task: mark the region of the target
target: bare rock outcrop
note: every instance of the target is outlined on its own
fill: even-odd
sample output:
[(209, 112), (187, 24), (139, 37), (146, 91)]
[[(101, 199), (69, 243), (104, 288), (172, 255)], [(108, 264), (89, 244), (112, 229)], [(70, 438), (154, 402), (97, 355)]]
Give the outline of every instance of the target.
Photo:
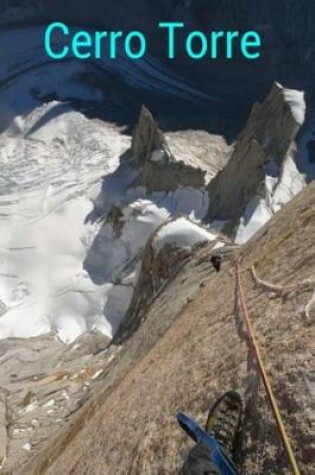
[[(102, 381), (101, 391), (96, 400), (86, 404), (68, 426), (64, 427), (36, 451), (31, 459), (14, 473), (25, 475), (37, 473), (58, 474), (144, 474), (149, 475), (178, 473), (191, 444), (178, 426), (173, 415), (182, 409), (201, 423), (206, 421), (209, 405), (225, 391), (233, 389), (239, 391), (244, 399), (245, 411), (237, 462), (241, 473), (255, 475), (288, 473), (288, 463), (266, 395), (253, 361), (250, 342), (246, 333), (233, 270), (233, 261), (227, 260), (219, 273), (214, 273), (210, 266), (211, 242), (196, 251), (181, 270), (152, 302), (145, 316), (145, 321), (123, 346), (115, 363)], [(301, 473), (310, 475), (314, 474), (314, 411), (315, 405), (314, 380), (314, 306), (308, 320), (301, 311), (312, 297), (313, 289), (291, 292), (285, 298), (261, 287), (253, 278), (251, 267), (255, 262), (258, 277), (278, 285), (288, 285), (314, 278), (315, 183), (313, 183), (282, 210), (253, 239), (240, 249), (242, 282), (254, 330), (274, 393), (295, 453)]]
[(162, 159), (174, 161), (167, 143), (162, 133), (159, 129), (150, 111), (144, 106), (141, 109), (138, 123), (133, 134), (132, 145), (131, 149), (136, 165), (141, 166), (145, 164), (147, 160), (153, 159), (153, 161), (164, 160)]
[(64, 426), (67, 422), (91, 397), (95, 388), (106, 372), (107, 359), (117, 352), (118, 348), (108, 349), (109, 339), (104, 335), (96, 331), (83, 334), (75, 342), (67, 346), (61, 343), (54, 333), (29, 339), (11, 338), (2, 341), (0, 355), (0, 472), (12, 473), (13, 468), (27, 460), (54, 432)]
[[(198, 248), (203, 247), (205, 243), (208, 243), (209, 259), (209, 267), (212, 267), (211, 260), (211, 256), (225, 256), (236, 247), (224, 236), (211, 233), (183, 218), (178, 218), (165, 223), (156, 230), (147, 242), (143, 255), (140, 272), (130, 305), (123, 321), (117, 333), (114, 338), (114, 343), (120, 343), (136, 331), (144, 320), (147, 313), (154, 299), (156, 299), (178, 274), (186, 263), (190, 260)], [(184, 245), (178, 241), (178, 234), (181, 234), (180, 226), (187, 224), (196, 230), (200, 229), (200, 236), (196, 237), (194, 241), (191, 245)], [(189, 235), (189, 229), (182, 228), (183, 234)], [(163, 239), (158, 236), (163, 233), (167, 237)], [(205, 233), (209, 234), (208, 238)], [(203, 240), (203, 233), (205, 237)]]
[(253, 197), (263, 190), (265, 186), (266, 166), (270, 164), (276, 171), (277, 175), (281, 177), (284, 173), (284, 166), (288, 160), (294, 161), (296, 150), (295, 139), (298, 131), (304, 121), (305, 107), (303, 92), (286, 89), (276, 83), (267, 97), (262, 104), (255, 104), (245, 127), (238, 139), (232, 156), (225, 168), (209, 183), (208, 190), (210, 199), (209, 212), (209, 219), (238, 219), (243, 213), (246, 206)]
[(106, 222), (110, 224), (112, 226), (114, 238), (118, 238), (121, 236), (124, 225), (124, 216), (121, 207), (118, 206), (114, 204), (108, 213), (106, 218)]
[(5, 394), (1, 392), (0, 393), (0, 470), (4, 465), (6, 460), (7, 454), (7, 446), (8, 442), (7, 437), (7, 426), (6, 409), (6, 405)]
[(198, 167), (188, 164), (181, 160), (177, 161), (173, 155), (163, 134), (158, 127), (150, 112), (144, 107), (142, 107), (138, 123), (135, 129), (133, 136), (131, 150), (135, 165), (140, 168), (140, 185), (144, 186), (150, 191), (173, 191), (180, 187), (189, 187), (200, 188), (205, 186), (205, 181), (206, 171)]
[(136, 285), (131, 303), (124, 319), (117, 333), (114, 338), (114, 343), (120, 342), (124, 340), (137, 330), (144, 318), (153, 299), (162, 291), (164, 287), (180, 270), (184, 264), (189, 258), (191, 254), (191, 250), (185, 249), (174, 249), (169, 245), (165, 246), (160, 252), (156, 253), (152, 245), (152, 237), (145, 247), (139, 278)]

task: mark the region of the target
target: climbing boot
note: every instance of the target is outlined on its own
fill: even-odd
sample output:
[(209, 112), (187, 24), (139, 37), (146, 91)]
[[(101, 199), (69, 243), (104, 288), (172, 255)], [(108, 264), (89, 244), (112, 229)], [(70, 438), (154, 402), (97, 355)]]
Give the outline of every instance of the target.
[(213, 405), (209, 412), (208, 419), (206, 425), (206, 431), (217, 439), (227, 452), (232, 457), (236, 440), (242, 417), (243, 408), (241, 396), (237, 392), (230, 391), (221, 396)]

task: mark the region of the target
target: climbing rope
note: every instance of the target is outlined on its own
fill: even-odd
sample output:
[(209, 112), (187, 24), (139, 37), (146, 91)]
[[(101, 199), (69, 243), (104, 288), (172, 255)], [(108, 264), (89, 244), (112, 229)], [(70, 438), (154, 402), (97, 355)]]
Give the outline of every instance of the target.
[(247, 332), (254, 356), (257, 362), (259, 370), (267, 395), (273, 414), (275, 418), (282, 442), (290, 463), (294, 475), (300, 475), (300, 473), (292, 447), (284, 425), (284, 423), (280, 412), (266, 371), (258, 344), (250, 321), (249, 314), (244, 291), (241, 279), (239, 264), (237, 262), (235, 275), (241, 304), (244, 316)]
[(257, 284), (263, 287), (268, 290), (284, 294), (289, 293), (293, 291), (305, 291), (314, 290), (315, 286), (315, 279), (310, 278), (297, 283), (286, 285), (279, 285), (273, 284), (262, 279), (258, 277), (254, 264), (251, 268), (253, 278)]

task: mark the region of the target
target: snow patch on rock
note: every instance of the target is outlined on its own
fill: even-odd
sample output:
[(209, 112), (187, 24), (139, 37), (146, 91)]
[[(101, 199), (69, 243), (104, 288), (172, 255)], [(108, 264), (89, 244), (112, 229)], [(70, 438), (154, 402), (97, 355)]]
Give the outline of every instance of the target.
[(167, 243), (173, 247), (189, 249), (198, 243), (215, 240), (217, 237), (215, 234), (210, 232), (185, 218), (180, 218), (163, 226), (157, 233), (153, 241), (153, 246), (156, 251), (160, 251)]
[(300, 127), (304, 123), (306, 110), (306, 106), (304, 98), (304, 91), (300, 91), (291, 89), (283, 88), (284, 97), (286, 101), (290, 107), (295, 120)]

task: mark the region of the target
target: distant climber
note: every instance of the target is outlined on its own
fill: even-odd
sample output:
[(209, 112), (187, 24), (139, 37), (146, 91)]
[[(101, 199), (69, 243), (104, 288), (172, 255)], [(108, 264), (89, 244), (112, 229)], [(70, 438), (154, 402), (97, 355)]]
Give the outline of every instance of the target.
[(217, 400), (209, 412), (208, 418), (205, 429), (201, 428), (198, 424), (183, 413), (179, 412), (177, 415), (178, 422), (185, 431), (197, 444), (190, 451), (182, 469), (182, 475), (240, 475), (232, 459), (233, 453), (235, 449), (235, 443), (241, 422), (243, 410), (241, 396), (237, 393), (232, 391), (226, 393)]
[(213, 255), (211, 258), (211, 262), (216, 271), (219, 272), (221, 268), (221, 265), (222, 261), (221, 256), (217, 255)]

